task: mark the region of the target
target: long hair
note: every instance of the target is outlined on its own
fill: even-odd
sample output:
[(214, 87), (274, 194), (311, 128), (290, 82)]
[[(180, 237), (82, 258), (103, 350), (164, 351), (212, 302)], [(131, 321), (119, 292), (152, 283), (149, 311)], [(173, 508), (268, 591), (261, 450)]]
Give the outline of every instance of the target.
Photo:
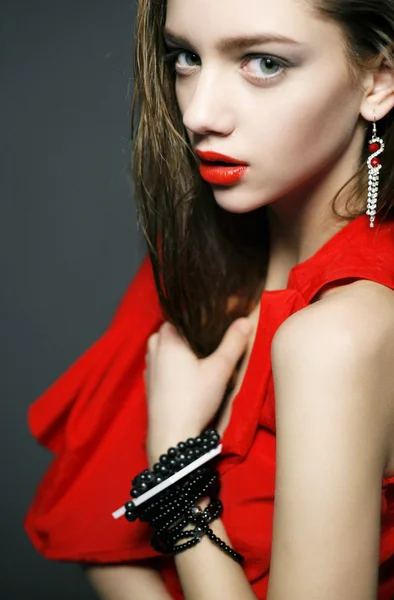
[[(234, 319), (247, 315), (256, 304), (264, 288), (270, 247), (267, 210), (265, 206), (243, 214), (233, 214), (219, 207), (214, 198), (210, 186), (203, 181), (199, 173), (197, 161), (190, 146), (176, 100), (174, 74), (164, 61), (165, 49), (163, 35), (166, 13), (166, 0), (139, 0), (136, 28), (134, 63), (135, 81), (132, 112), (133, 172), (137, 218), (147, 244), (160, 303), (165, 319), (172, 323), (199, 357), (205, 357), (216, 349), (228, 327)], [(342, 28), (350, 66), (355, 74), (360, 73), (370, 59), (383, 55), (393, 64), (392, 44), (394, 39), (394, 3), (390, 0), (323, 0), (313, 3), (322, 18), (334, 20)], [(394, 161), (394, 118), (391, 114), (379, 122), (379, 133), (384, 136), (386, 145), (384, 165), (381, 172), (381, 190), (378, 210), (393, 215)], [(357, 196), (366, 192), (368, 144), (367, 134), (359, 169), (350, 182)], [(349, 217), (353, 218), (363, 213), (356, 210)], [(337, 214), (334, 205), (343, 187), (333, 200), (333, 210)]]

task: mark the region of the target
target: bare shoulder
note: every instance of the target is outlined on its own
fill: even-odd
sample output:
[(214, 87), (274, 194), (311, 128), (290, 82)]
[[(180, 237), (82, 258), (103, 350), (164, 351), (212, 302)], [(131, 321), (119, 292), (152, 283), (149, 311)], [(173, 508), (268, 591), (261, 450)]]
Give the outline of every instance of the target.
[[(275, 345), (285, 338), (287, 343), (291, 340), (305, 342), (309, 334), (318, 342), (316, 334), (318, 332), (322, 335), (333, 332), (332, 338), (337, 344), (349, 342), (359, 343), (364, 342), (357, 352), (374, 352), (375, 348), (374, 344), (383, 344), (393, 360), (394, 354), (390, 353), (390, 349), (394, 351), (394, 291), (387, 287), (376, 282), (367, 280), (359, 280), (352, 283), (333, 288), (322, 294), (318, 302), (312, 304), (290, 316), (279, 328), (274, 337)], [(340, 332), (340, 336), (335, 335)]]
[(368, 308), (372, 303), (374, 311), (378, 308), (388, 311), (387, 316), (394, 321), (394, 291), (386, 286), (374, 281), (362, 279), (364, 280), (357, 280), (349, 284), (342, 285), (329, 289), (321, 294), (320, 298), (327, 305), (328, 300), (338, 303), (346, 301), (350, 303), (354, 302), (362, 308), (369, 302)]
[(387, 425), (389, 429), (388, 437), (392, 440), (386, 470), (391, 477), (394, 471), (394, 291), (376, 282), (365, 280), (358, 281), (329, 290), (320, 300), (293, 314), (279, 327), (272, 341), (271, 353), (274, 375), (276, 370), (278, 378), (283, 370), (287, 373), (290, 365), (297, 361), (297, 368), (308, 370), (310, 377), (319, 377), (324, 386), (324, 375), (336, 377), (341, 386), (351, 389), (350, 381), (358, 381), (359, 389), (365, 391), (365, 403), (364, 410), (370, 410), (374, 417)]

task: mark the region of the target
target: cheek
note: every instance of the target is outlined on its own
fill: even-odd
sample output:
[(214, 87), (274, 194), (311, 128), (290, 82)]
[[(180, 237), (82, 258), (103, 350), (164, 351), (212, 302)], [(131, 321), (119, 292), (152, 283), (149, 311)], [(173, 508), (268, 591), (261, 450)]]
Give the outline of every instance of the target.
[[(320, 81), (309, 77), (293, 87), (289, 84), (287, 93), (282, 92), (268, 113), (270, 118), (263, 118), (264, 124), (259, 133), (259, 138), (264, 140), (264, 153), (266, 160), (277, 174), (285, 167), (284, 175), (295, 176), (309, 170), (317, 171), (335, 159), (352, 139), (354, 129), (359, 117), (360, 94), (353, 89), (348, 79), (340, 77), (330, 79), (327, 75), (326, 80)], [(252, 135), (256, 136), (256, 129)]]
[[(178, 110), (180, 114), (182, 119), (188, 107), (190, 101), (191, 93), (185, 85), (180, 85), (175, 81), (175, 95), (178, 107)], [(193, 133), (186, 128), (186, 131), (189, 142), (192, 143), (193, 137)]]
[(175, 95), (179, 110), (182, 116), (184, 115), (188, 107), (193, 93), (191, 84), (186, 85), (184, 81), (180, 82), (176, 80), (175, 83)]

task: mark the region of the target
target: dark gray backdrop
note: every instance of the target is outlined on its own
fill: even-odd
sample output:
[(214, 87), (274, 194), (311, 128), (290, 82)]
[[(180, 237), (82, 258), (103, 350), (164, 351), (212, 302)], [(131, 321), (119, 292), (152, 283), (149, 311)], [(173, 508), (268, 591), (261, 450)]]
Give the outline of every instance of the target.
[(47, 561), (35, 552), (22, 528), (22, 520), (37, 483), (51, 460), (51, 455), (39, 447), (27, 431), (26, 408), (105, 330), (121, 297), (142, 259), (145, 250), (138, 233), (128, 175), (130, 98), (132, 85), (132, 55), (135, 2), (124, 0), (66, 0), (3, 0), (0, 9), (0, 101), (1, 143), (0, 181), (1, 217), (0, 221), (1, 315), (1, 368), (0, 372), (1, 416), (1, 525), (0, 598), (18, 600), (91, 600), (95, 597), (78, 566)]

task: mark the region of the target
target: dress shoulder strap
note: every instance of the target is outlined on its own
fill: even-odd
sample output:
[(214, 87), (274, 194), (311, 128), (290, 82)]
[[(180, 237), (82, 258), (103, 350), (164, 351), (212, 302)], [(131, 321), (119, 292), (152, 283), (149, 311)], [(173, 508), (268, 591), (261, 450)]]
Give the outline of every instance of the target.
[(376, 219), (374, 228), (369, 228), (369, 216), (361, 215), (346, 225), (323, 245), (313, 256), (293, 268), (289, 275), (288, 287), (297, 289), (302, 295), (308, 305), (324, 289), (360, 279), (375, 281), (394, 290), (394, 218), (386, 219)]

